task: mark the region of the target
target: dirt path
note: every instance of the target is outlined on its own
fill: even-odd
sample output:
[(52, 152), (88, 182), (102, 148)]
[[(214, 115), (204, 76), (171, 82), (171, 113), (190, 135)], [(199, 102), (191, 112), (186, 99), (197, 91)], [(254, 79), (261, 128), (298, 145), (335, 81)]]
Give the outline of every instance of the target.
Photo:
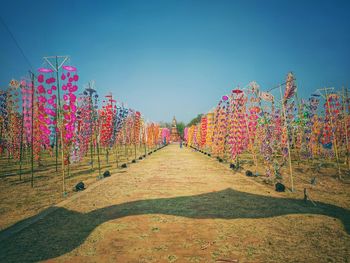
[(0, 262), (30, 262), (43, 260), (62, 262), (239, 262), (291, 262), (350, 262), (350, 221), (349, 210), (323, 203), (317, 203), (317, 207), (304, 204), (302, 200), (295, 199), (291, 193), (276, 193), (270, 188), (260, 184), (241, 174), (235, 173), (213, 159), (187, 148), (180, 149), (178, 145), (170, 145), (124, 170), (119, 171), (87, 193), (62, 206), (30, 227), (3, 242), (0, 249)]

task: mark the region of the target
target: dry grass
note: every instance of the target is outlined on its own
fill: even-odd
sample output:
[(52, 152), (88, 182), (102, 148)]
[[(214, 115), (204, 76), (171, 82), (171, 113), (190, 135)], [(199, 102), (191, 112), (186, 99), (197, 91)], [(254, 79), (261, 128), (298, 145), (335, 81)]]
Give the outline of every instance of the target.
[[(19, 163), (11, 159), (3, 158), (0, 159), (0, 197), (1, 201), (0, 210), (0, 230), (4, 229), (20, 220), (33, 216), (48, 207), (65, 199), (62, 192), (62, 180), (61, 159), (59, 159), (58, 171), (56, 173), (55, 157), (47, 154), (42, 156), (42, 167), (35, 163), (34, 184), (33, 189), (31, 185), (30, 160), (27, 158), (23, 163), (23, 171), (21, 181), (19, 178)], [(98, 168), (97, 155), (94, 155), (94, 168), (91, 168), (90, 161), (90, 156), (88, 156), (80, 163), (70, 165), (70, 174), (66, 176), (66, 187), (67, 197), (74, 194), (73, 188), (78, 182), (82, 181), (88, 186), (97, 181), (99, 173)], [(101, 173), (106, 170), (115, 171), (117, 167), (115, 152), (111, 152), (107, 161), (105, 151), (100, 153)], [(134, 148), (129, 146), (127, 156), (124, 148), (118, 149), (118, 158), (119, 166), (123, 163), (130, 162), (134, 157)], [(137, 158), (145, 153), (143, 148), (137, 148)]]

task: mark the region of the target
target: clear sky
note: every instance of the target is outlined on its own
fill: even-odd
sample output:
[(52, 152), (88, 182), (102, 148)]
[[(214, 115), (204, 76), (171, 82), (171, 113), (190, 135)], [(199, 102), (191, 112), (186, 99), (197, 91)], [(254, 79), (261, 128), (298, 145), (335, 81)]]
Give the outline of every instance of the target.
[[(62, 0), (8, 1), (0, 0), (0, 15), (14, 35), (35, 70), (43, 64), (42, 57), (50, 55), (71, 55), (71, 64), (78, 67), (81, 78), (79, 87), (93, 79), (101, 95), (111, 92), (120, 100), (143, 112), (150, 121), (171, 121), (173, 114), (180, 120), (187, 122), (199, 113), (206, 112), (217, 104), (219, 98), (237, 85), (244, 86), (255, 79), (264, 91), (283, 81), (288, 71), (294, 71), (300, 96), (306, 96), (319, 87), (332, 86), (340, 89), (343, 85), (350, 87), (350, 1), (241, 1), (167, 0), (117, 1)], [(0, 87), (4, 89), (11, 78), (21, 78), (30, 67), (2, 24), (0, 22)]]

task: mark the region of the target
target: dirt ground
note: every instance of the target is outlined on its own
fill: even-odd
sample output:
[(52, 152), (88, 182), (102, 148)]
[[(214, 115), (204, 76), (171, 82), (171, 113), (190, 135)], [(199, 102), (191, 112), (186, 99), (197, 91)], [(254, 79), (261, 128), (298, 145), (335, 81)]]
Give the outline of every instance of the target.
[[(19, 174), (19, 162), (12, 159), (8, 160), (4, 155), (0, 160), (0, 231), (3, 230), (19, 221), (33, 216), (55, 204), (68, 198), (75, 194), (74, 187), (78, 182), (83, 181), (86, 187), (96, 183), (99, 174), (98, 169), (98, 159), (97, 154), (94, 155), (92, 168), (90, 164), (91, 159), (89, 155), (80, 162), (71, 164), (69, 175), (66, 168), (66, 176), (65, 180), (66, 190), (66, 197), (63, 196), (62, 187), (61, 158), (58, 159), (58, 172), (56, 169), (55, 156), (50, 156), (47, 152), (42, 158), (42, 164), (40, 167), (36, 161), (34, 167), (34, 180), (33, 189), (31, 186), (30, 161), (28, 157), (23, 163), (23, 171), (20, 181)], [(101, 173), (107, 170), (112, 171), (120, 170), (116, 167), (124, 163), (130, 163), (134, 157), (134, 147), (127, 147), (128, 152), (125, 154), (125, 147), (118, 148), (118, 154), (116, 159), (116, 152), (109, 153), (108, 162), (106, 152), (101, 150), (100, 157), (100, 161)], [(139, 147), (136, 151), (136, 158), (145, 154), (144, 147)]]
[[(319, 177), (317, 186), (311, 186), (307, 178), (310, 172), (297, 167), (295, 186), (296, 192), (276, 193), (272, 186), (263, 184), (257, 179), (251, 178), (229, 169), (227, 164), (219, 163), (214, 159), (188, 148), (181, 149), (174, 143), (123, 170), (115, 170), (110, 178), (105, 179), (90, 191), (79, 193), (73, 201), (67, 203), (34, 224), (2, 242), (0, 248), (0, 262), (34, 262), (38, 261), (57, 262), (350, 262), (350, 199), (349, 186), (341, 183), (332, 177)], [(308, 188), (316, 205), (302, 200), (304, 187)]]

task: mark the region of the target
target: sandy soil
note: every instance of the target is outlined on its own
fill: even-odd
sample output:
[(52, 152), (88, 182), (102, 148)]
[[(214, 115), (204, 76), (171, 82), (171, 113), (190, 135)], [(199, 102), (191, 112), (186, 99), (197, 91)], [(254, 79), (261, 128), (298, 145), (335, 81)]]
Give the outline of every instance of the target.
[[(97, 186), (91, 191), (81, 194), (70, 203), (60, 206), (57, 210), (35, 224), (3, 242), (0, 249), (0, 262), (33, 262), (37, 261), (60, 262), (350, 262), (350, 197), (347, 185), (342, 185), (333, 178), (320, 179), (318, 185), (310, 187), (300, 174), (300, 183), (296, 183), (297, 192), (276, 193), (272, 186), (262, 184), (259, 180), (250, 178), (229, 169), (227, 165), (187, 148), (180, 149), (178, 145), (170, 145), (124, 170), (115, 171), (112, 176)], [(304, 186), (308, 186), (316, 206), (302, 201), (302, 192)], [(327, 181), (338, 187), (330, 194)]]

